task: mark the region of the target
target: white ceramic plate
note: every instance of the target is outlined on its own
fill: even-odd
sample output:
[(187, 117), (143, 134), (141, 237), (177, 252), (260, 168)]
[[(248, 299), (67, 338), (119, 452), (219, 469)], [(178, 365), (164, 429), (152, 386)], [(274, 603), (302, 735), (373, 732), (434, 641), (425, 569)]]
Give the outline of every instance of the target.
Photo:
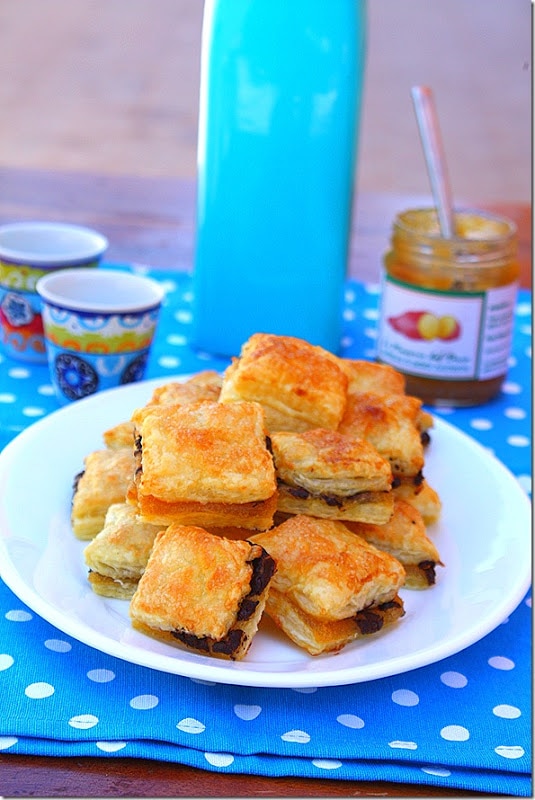
[(530, 584), (530, 502), (513, 475), (491, 454), (460, 431), (437, 418), (426, 460), (425, 475), (444, 501), (442, 519), (428, 530), (438, 548), (446, 568), (439, 568), (436, 586), (424, 591), (402, 590), (406, 614), (395, 626), (346, 646), (339, 654), (311, 657), (282, 636), (265, 617), (244, 661), (228, 662), (199, 655), (152, 639), (130, 628), (127, 601), (106, 599), (91, 592), (82, 553), (86, 544), (75, 539), (71, 531), (69, 517), (73, 477), (81, 470), (84, 455), (102, 446), (102, 431), (130, 417), (132, 410), (148, 401), (155, 386), (167, 382), (169, 378), (134, 384), (98, 394), (65, 407), (32, 425), (8, 445), (0, 455), (0, 572), (5, 582), (32, 609), (62, 631), (99, 650), (133, 663), (197, 679), (237, 685), (293, 688), (338, 685), (366, 681), (400, 673), (436, 662), (473, 644), (501, 623), (522, 599)]

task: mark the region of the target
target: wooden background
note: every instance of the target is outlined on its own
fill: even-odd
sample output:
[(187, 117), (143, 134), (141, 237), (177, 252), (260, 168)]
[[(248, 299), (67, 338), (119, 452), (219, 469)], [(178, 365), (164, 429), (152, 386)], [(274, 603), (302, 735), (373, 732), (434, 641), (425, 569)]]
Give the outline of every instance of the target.
[[(202, 0), (2, 0), (0, 7), (0, 166), (52, 168), (120, 174), (195, 177)], [(483, 202), (531, 200), (531, 0), (369, 0), (369, 48), (361, 135), (357, 190), (427, 193), (429, 189), (409, 88), (416, 83), (431, 85), (435, 94), (455, 198), (478, 198)]]

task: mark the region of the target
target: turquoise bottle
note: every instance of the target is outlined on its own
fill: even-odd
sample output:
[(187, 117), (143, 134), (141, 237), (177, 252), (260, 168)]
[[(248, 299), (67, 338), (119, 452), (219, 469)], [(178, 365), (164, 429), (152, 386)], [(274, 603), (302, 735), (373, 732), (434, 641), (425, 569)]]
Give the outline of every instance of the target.
[(203, 21), (198, 149), (196, 241), (193, 280), (193, 346), (219, 355), (238, 355), (242, 344), (255, 332), (295, 335), (336, 353), (340, 348), (342, 324), (341, 309), (347, 265), (366, 49), (366, 0), (206, 0)]

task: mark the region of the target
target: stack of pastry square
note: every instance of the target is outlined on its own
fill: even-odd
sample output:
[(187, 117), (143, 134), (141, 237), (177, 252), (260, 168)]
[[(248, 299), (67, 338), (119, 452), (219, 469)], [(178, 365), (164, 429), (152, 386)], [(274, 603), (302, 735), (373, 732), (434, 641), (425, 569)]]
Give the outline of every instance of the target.
[[(374, 425), (348, 424), (357, 401), (359, 379), (371, 386), (399, 376), (377, 364), (359, 371), (357, 363), (341, 360), (323, 349), (292, 337), (255, 334), (244, 345), (240, 355), (225, 372), (219, 403), (258, 402), (263, 407), (270, 438), (278, 488), (276, 527), (251, 537), (274, 557), (277, 567), (267, 598), (266, 611), (290, 639), (313, 655), (336, 651), (354, 639), (377, 632), (402, 617), (405, 609), (397, 591), (404, 585), (421, 586), (420, 570), (411, 563), (425, 551), (428, 578), (439, 558), (422, 525), (413, 526), (420, 513), (414, 508), (405, 514), (392, 489), (401, 468), (411, 477), (410, 487), (421, 481), (424, 454), (421, 432), (432, 421), (422, 413), (420, 402), (405, 395), (403, 382), (396, 385), (398, 415), (390, 414), (389, 424), (382, 423), (381, 436), (369, 435)], [(375, 530), (387, 531), (382, 537), (376, 536), (377, 548), (371, 541)], [(411, 534), (410, 548), (404, 546), (404, 535)], [(392, 389), (383, 385), (385, 397)], [(398, 442), (401, 431), (406, 438)]]
[(423, 477), (424, 453), (432, 421), (419, 400), (406, 395), (402, 376), (393, 369), (369, 362), (344, 360), (299, 338), (257, 333), (250, 338), (222, 376), (208, 371), (182, 383), (169, 383), (155, 390), (147, 405), (134, 410), (130, 418), (103, 433), (105, 449), (89, 455), (75, 488), (72, 517), (75, 535), (93, 539), (84, 552), (91, 585), (100, 594), (129, 599), (132, 624), (139, 631), (207, 655), (241, 660), (247, 653), (265, 611), (291, 640), (313, 655), (336, 651), (352, 640), (377, 633), (403, 617), (404, 607), (398, 592), (403, 586), (422, 588), (432, 585), (440, 555), (427, 535), (426, 525), (438, 517), (441, 501)]
[(262, 545), (273, 557), (277, 567), (267, 599), (266, 611), (291, 640), (314, 656), (327, 652), (336, 652), (355, 639), (375, 634), (404, 615), (404, 605), (397, 592), (404, 584), (405, 570), (397, 559), (367, 543), (364, 539), (350, 532), (342, 522), (297, 514), (271, 530), (253, 536), (252, 541)]
[(224, 403), (247, 399), (262, 403), (269, 430), (278, 486), (277, 523), (293, 515), (304, 515), (343, 522), (351, 531), (399, 560), (406, 570), (405, 585), (411, 588), (425, 588), (434, 584), (436, 565), (442, 565), (437, 548), (427, 534), (427, 526), (438, 518), (441, 506), (439, 497), (424, 478), (425, 448), (429, 442), (433, 418), (423, 409), (421, 400), (406, 394), (404, 377), (390, 366), (359, 360), (342, 359), (299, 339), (256, 334), (245, 343), (240, 356), (225, 373), (219, 400)]
[(143, 632), (201, 653), (227, 659), (241, 659), (247, 654), (264, 609), (269, 581), (276, 567), (273, 560), (258, 543), (228, 540), (199, 526), (239, 526), (240, 531), (262, 530), (272, 525), (276, 504), (276, 481), (271, 455), (267, 448), (263, 412), (259, 404), (247, 403), (226, 407), (217, 403), (222, 378), (207, 371), (183, 383), (169, 383), (155, 390), (149, 402), (127, 419), (102, 434), (107, 449), (88, 455), (74, 490), (72, 519), (75, 535), (93, 539), (84, 551), (90, 585), (97, 594), (131, 600), (130, 611), (133, 626)]
[(277, 491), (273, 461), (267, 445), (263, 410), (258, 403), (244, 402), (226, 406), (213, 399), (176, 403), (166, 389), (167, 402), (146, 405), (133, 414), (135, 446), (136, 472), (127, 492), (127, 501), (136, 507), (139, 517), (146, 522), (163, 527), (154, 542), (147, 564), (130, 604), (133, 627), (166, 641), (179, 643), (199, 653), (233, 660), (242, 659), (248, 651), (263, 613), (270, 579), (275, 569), (274, 561), (261, 547), (246, 540), (232, 540), (211, 531), (233, 527), (250, 532), (272, 527), (277, 501)]
[(145, 521), (165, 525), (178, 522), (187, 525), (198, 525), (211, 527), (234, 526), (252, 530), (263, 530), (271, 526), (277, 502), (277, 493), (273, 462), (267, 447), (263, 412), (259, 403), (247, 402), (226, 405), (211, 401), (202, 401), (181, 405), (156, 405), (140, 409), (134, 414), (136, 473), (127, 493), (127, 500), (137, 505), (138, 512)]

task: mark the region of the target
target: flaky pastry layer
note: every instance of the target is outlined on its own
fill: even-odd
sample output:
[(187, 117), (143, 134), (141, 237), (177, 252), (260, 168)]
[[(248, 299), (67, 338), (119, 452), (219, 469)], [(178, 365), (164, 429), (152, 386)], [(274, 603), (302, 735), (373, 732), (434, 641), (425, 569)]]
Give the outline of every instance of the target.
[(220, 397), (222, 404), (242, 400), (257, 401), (264, 409), (268, 431), (286, 430), (301, 431), (316, 427), (336, 429), (343, 415), (346, 399), (347, 378), (335, 356), (322, 348), (295, 337), (259, 333), (254, 335), (243, 345), (240, 355), (225, 372)]
[(350, 532), (342, 522), (300, 515), (289, 518), (277, 527), (263, 533), (252, 536), (250, 540), (261, 544), (277, 562), (277, 572), (273, 579), (273, 588), (290, 597), (304, 612), (327, 621), (344, 619), (372, 605), (378, 605), (392, 599), (404, 583), (405, 571), (400, 562), (392, 556), (375, 548), (360, 537)]
[(256, 632), (264, 607), (270, 581), (275, 568), (274, 561), (261, 546), (242, 540), (230, 540), (216, 536), (199, 527), (173, 524), (157, 536), (146, 568), (130, 604), (130, 615), (135, 628), (169, 642), (179, 643), (199, 652), (238, 660), (245, 655)]

